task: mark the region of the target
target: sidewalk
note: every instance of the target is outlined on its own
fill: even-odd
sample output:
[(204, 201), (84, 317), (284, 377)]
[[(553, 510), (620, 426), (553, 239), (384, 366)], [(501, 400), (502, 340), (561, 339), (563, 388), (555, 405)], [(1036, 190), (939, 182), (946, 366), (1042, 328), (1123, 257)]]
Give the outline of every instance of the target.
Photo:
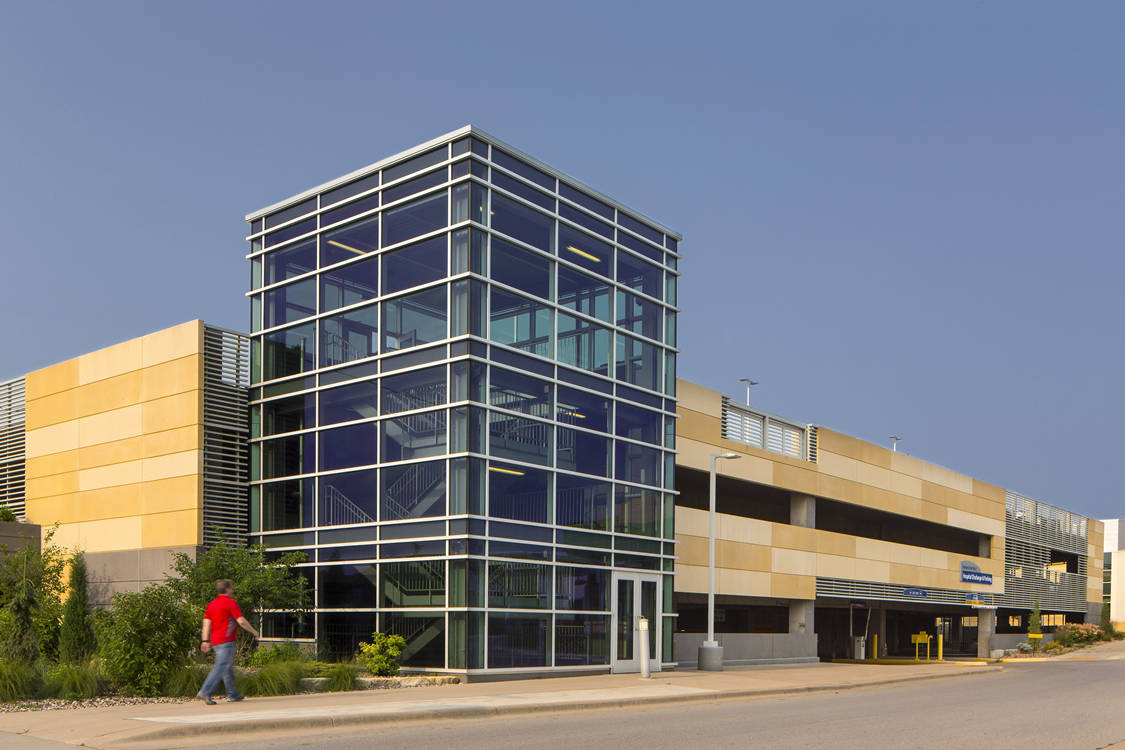
[(949, 663), (888, 668), (872, 665), (823, 663), (782, 666), (735, 667), (719, 673), (688, 671), (657, 673), (648, 681), (635, 675), (609, 675), (477, 683), (401, 689), (249, 699), (236, 705), (158, 704), (0, 714), (0, 746), (5, 732), (93, 748), (143, 750), (205, 743), (209, 741), (233, 741), (234, 733), (278, 731), (517, 713), (601, 708), (640, 704), (706, 700), (856, 688), (925, 679), (995, 673), (1003, 667), (978, 663)]

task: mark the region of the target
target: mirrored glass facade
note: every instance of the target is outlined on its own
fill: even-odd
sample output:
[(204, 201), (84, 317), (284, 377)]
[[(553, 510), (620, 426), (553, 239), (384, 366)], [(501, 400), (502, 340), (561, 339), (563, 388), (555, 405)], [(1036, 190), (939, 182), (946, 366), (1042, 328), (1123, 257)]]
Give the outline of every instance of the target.
[[(255, 538), (273, 550), (304, 550), (305, 572), (316, 589), (315, 614), (304, 618), (276, 612), (265, 621), (266, 637), (315, 640), (327, 652), (346, 656), (375, 629), (405, 637), (404, 666), (459, 671), (609, 668), (614, 619), (613, 575), (632, 570), (671, 580), (674, 554), (673, 491), (678, 236), (477, 131), (462, 132), (250, 216), (252, 368), (251, 529)], [(656, 616), (654, 640), (665, 642), (673, 620)]]

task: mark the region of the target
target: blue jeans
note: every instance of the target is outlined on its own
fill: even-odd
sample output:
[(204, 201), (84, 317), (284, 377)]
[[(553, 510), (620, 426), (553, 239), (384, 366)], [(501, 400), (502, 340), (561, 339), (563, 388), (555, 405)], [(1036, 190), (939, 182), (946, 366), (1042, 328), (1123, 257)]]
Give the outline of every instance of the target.
[(235, 648), (235, 641), (212, 645), (215, 660), (214, 664), (199, 692), (199, 696), (210, 698), (220, 680), (224, 683), (228, 699), (233, 699), (239, 697), (235, 682), (233, 670), (233, 664)]

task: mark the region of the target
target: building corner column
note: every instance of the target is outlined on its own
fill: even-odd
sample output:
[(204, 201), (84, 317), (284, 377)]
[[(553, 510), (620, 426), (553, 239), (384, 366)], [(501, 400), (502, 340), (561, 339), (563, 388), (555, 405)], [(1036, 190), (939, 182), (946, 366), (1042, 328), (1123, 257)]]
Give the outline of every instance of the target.
[(797, 493), (791, 493), (790, 506), (790, 524), (810, 528), (815, 528), (816, 497)]
[(991, 641), (996, 629), (996, 609), (977, 609), (978, 625), (978, 645), (977, 654), (978, 658), (990, 658), (991, 652)]

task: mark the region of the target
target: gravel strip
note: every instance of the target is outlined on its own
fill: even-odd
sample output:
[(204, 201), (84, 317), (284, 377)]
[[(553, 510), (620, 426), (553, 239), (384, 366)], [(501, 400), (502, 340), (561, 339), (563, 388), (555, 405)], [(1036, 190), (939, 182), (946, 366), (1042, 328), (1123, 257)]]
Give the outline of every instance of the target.
[(34, 699), (8, 703), (0, 702), (0, 713), (28, 711), (58, 710), (71, 709), (96, 708), (125, 705), (135, 705), (160, 703), (171, 704), (188, 702), (193, 699), (180, 697), (155, 697), (119, 696), (104, 696), (85, 700), (39, 699)]

